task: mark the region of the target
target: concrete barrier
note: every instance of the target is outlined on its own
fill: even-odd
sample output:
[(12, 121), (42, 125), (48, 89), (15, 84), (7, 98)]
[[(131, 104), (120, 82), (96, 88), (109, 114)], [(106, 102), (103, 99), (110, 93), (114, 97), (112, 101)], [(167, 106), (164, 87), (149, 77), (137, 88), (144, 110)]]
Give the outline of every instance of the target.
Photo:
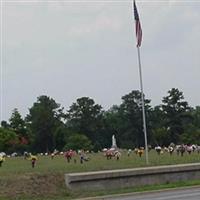
[(103, 190), (109, 189), (124, 188), (137, 186), (157, 184), (171, 183), (173, 182), (189, 180), (196, 180), (200, 179), (200, 163), (195, 163), (193, 164), (170, 165), (166, 166), (147, 167), (143, 168), (125, 169), (116, 170), (100, 171), (93, 172), (75, 173), (65, 174), (65, 182), (68, 188), (72, 190), (96, 190), (105, 189)]

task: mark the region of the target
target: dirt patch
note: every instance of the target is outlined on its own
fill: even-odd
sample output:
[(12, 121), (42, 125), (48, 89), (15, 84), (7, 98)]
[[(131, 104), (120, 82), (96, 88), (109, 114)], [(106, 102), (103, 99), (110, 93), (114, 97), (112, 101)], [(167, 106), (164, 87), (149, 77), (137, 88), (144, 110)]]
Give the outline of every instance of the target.
[(37, 174), (32, 174), (18, 175), (6, 177), (1, 177), (0, 182), (0, 197), (4, 197), (14, 199), (18, 199), (18, 197), (32, 197), (30, 198), (38, 197), (42, 199), (46, 197), (62, 196), (65, 192), (67, 197), (69, 195), (65, 186), (64, 177), (64, 175), (59, 173), (55, 174)]

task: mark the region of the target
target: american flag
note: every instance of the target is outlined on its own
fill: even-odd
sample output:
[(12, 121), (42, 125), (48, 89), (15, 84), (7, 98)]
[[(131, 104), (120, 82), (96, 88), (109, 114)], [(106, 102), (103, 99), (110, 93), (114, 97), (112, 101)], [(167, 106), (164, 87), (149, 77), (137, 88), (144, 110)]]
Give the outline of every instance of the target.
[(135, 19), (136, 33), (137, 43), (137, 47), (140, 47), (141, 46), (142, 38), (142, 31), (140, 22), (139, 17), (139, 16), (135, 2), (134, 0), (134, 15)]

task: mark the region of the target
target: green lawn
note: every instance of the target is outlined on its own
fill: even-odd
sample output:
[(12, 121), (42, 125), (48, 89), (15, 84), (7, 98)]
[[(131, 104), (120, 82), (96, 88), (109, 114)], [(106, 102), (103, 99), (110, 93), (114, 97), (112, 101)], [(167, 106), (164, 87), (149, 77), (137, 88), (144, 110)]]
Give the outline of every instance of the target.
[[(114, 169), (129, 168), (142, 167), (146, 166), (144, 154), (141, 158), (137, 155), (133, 153), (128, 157), (125, 151), (118, 162), (116, 159), (108, 160), (104, 157), (102, 153), (94, 154), (88, 154), (90, 160), (81, 164), (77, 155), (77, 162), (67, 163), (63, 156), (57, 156), (53, 159), (49, 156), (38, 156), (35, 168), (31, 168), (31, 162), (20, 157), (12, 158), (7, 158), (0, 169), (0, 199), (45, 199), (54, 199), (56, 196), (56, 199), (67, 199), (80, 196), (84, 196), (84, 194), (74, 194), (69, 191), (65, 188), (64, 177), (65, 173), (77, 172), (92, 171)], [(182, 157), (175, 154), (174, 153), (171, 157), (168, 153), (158, 156), (154, 150), (149, 153), (149, 166), (177, 164), (184, 163), (189, 163), (200, 162), (200, 154), (194, 153), (190, 155), (186, 154)]]
[[(35, 172), (42, 173), (51, 173), (49, 172), (57, 173), (55, 172), (62, 173), (77, 172), (92, 171), (112, 169), (129, 168), (141, 167), (146, 166), (145, 158), (144, 154), (141, 158), (137, 155), (133, 153), (128, 157), (124, 151), (119, 161), (115, 160), (117, 159), (108, 160), (104, 157), (103, 153), (98, 153), (88, 154), (90, 159), (88, 162), (84, 162), (84, 164), (80, 164), (79, 157), (76, 157), (77, 162), (76, 164), (72, 161), (68, 164), (64, 157), (65, 156), (56, 156), (52, 160), (50, 156), (38, 156), (38, 160), (34, 169), (31, 168), (31, 162), (22, 158), (24, 157), (7, 158), (0, 169), (0, 175), (2, 176), (13, 174), (35, 173)], [(182, 157), (175, 154), (175, 152), (171, 157), (167, 152), (159, 156), (157, 154), (154, 150), (149, 153), (149, 166), (164, 165), (187, 163), (200, 162), (200, 154), (194, 153), (190, 155), (186, 154)]]

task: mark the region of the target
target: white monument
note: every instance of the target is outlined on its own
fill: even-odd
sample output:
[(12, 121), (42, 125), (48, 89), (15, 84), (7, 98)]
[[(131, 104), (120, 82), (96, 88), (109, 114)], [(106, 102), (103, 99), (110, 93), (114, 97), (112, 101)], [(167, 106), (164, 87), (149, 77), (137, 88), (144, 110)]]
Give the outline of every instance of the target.
[(117, 149), (116, 140), (115, 135), (112, 135), (112, 147), (111, 148)]

